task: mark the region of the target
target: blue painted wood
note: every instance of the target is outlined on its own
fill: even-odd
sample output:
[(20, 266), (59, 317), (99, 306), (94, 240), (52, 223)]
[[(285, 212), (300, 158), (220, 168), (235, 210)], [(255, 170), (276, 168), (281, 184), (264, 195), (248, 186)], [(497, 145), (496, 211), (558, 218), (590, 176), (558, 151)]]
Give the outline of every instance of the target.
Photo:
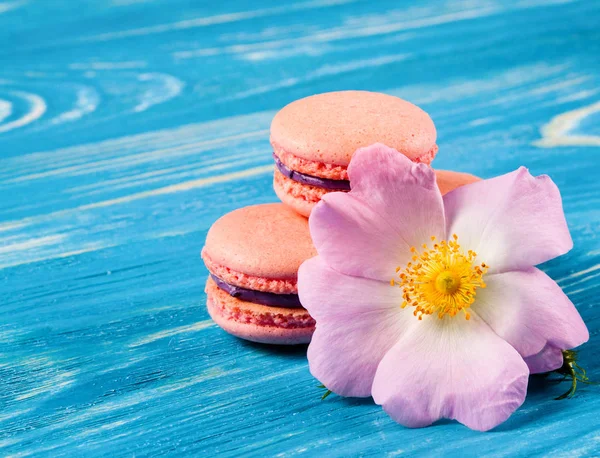
[(207, 273), (198, 256), (209, 225), (219, 216), (242, 205), (273, 201), (268, 125), (275, 111), (293, 99), (318, 92), (352, 88), (385, 91), (421, 104), (437, 122), (440, 150), (435, 166), (491, 177), (527, 164), (535, 174), (548, 173), (559, 184), (575, 246), (570, 254), (544, 266), (572, 298), (591, 330), (591, 341), (580, 352), (592, 378), (599, 379), (600, 204), (600, 59), (599, 2), (558, 0), (419, 2), (333, 0), (197, 2), (189, 0), (86, 0), (0, 1), (0, 454), (15, 456), (150, 456), (167, 455), (328, 456), (413, 454), (459, 456), (590, 456), (600, 454), (600, 391), (583, 386), (574, 400), (558, 402), (551, 399), (567, 388), (533, 381), (526, 404), (506, 423), (490, 434), (475, 433), (451, 421), (416, 431), (394, 424), (371, 400), (320, 399), (321, 392), (308, 372), (304, 349), (269, 348), (236, 340), (212, 325), (206, 312), (203, 286)]

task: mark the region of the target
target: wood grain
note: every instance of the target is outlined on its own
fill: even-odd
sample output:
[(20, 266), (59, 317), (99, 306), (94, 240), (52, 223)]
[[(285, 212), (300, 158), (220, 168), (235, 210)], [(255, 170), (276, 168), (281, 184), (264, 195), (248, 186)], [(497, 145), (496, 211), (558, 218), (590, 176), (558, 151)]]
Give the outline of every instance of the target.
[(422, 430), (406, 430), (393, 422), (370, 400), (345, 400), (331, 395), (325, 402), (306, 365), (305, 348), (279, 349), (242, 342), (223, 333), (208, 320), (203, 289), (207, 273), (198, 256), (208, 228), (220, 215), (243, 205), (274, 201), (268, 128), (274, 111), (296, 98), (329, 90), (370, 89), (398, 95), (422, 106), (437, 123), (440, 151), (435, 166), (490, 177), (526, 165), (535, 174), (547, 173), (559, 184), (575, 246), (568, 255), (542, 266), (572, 298), (590, 328), (591, 340), (580, 353), (592, 379), (599, 380), (600, 281), (600, 59), (600, 2), (566, 0), (379, 2), (344, 0), (193, 2), (185, 0), (0, 1), (0, 454), (4, 456), (297, 456), (419, 456), (592, 456), (600, 454), (600, 390), (583, 386), (573, 400), (558, 402), (552, 399), (567, 388), (532, 380), (527, 402), (510, 420), (489, 434), (476, 433), (450, 421)]

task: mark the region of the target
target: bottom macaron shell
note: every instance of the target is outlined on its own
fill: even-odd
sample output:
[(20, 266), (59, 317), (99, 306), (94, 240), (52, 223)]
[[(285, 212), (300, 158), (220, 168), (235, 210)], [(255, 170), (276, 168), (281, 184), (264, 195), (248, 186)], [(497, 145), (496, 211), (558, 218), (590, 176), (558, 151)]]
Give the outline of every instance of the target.
[(290, 179), (285, 176), (277, 170), (275, 170), (273, 184), (275, 192), (279, 199), (285, 204), (292, 208), (298, 213), (306, 217), (310, 215), (313, 207), (320, 201), (321, 197), (329, 191), (325, 189), (300, 183)]
[(213, 321), (225, 331), (240, 338), (255, 342), (271, 344), (290, 345), (309, 343), (316, 324), (305, 309), (289, 309), (277, 307), (271, 307), (238, 300), (216, 286), (213, 280), (209, 278), (207, 282), (205, 290), (207, 294), (207, 309)]

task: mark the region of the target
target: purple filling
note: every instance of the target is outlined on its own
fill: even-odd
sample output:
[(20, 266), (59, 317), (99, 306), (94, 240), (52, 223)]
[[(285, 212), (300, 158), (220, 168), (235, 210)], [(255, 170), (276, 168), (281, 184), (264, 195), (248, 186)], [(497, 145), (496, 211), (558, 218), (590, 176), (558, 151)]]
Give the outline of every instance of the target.
[(302, 308), (298, 294), (280, 294), (265, 292), (243, 288), (229, 284), (212, 274), (211, 277), (218, 287), (232, 296), (244, 301), (269, 306), (288, 308)]
[(350, 191), (350, 182), (347, 180), (336, 180), (317, 177), (305, 174), (292, 170), (282, 163), (278, 156), (273, 152), (273, 156), (277, 167), (280, 172), (287, 177), (297, 182), (330, 190), (345, 191)]

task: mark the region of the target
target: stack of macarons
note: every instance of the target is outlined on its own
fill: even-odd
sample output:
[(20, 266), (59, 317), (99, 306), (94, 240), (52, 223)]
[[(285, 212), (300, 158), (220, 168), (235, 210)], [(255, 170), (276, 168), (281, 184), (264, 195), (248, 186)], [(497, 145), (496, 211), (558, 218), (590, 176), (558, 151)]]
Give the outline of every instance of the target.
[[(210, 274), (206, 286), (208, 312), (218, 325), (231, 334), (251, 341), (276, 344), (290, 344), (309, 343), (315, 323), (299, 302), (297, 291), (297, 271), (303, 261), (316, 255), (309, 233), (307, 216), (325, 193), (350, 190), (347, 168), (356, 149), (376, 143), (383, 143), (416, 162), (430, 164), (437, 154), (436, 129), (429, 115), (417, 106), (394, 96), (366, 91), (342, 91), (315, 95), (292, 102), (276, 114), (271, 125), (271, 141), (275, 163), (274, 189), (283, 204), (256, 205), (236, 210), (220, 218), (210, 229), (201, 255)], [(463, 173), (436, 170), (438, 185), (443, 194), (457, 187), (477, 181), (477, 177)]]
[(238, 337), (257, 342), (279, 344), (291, 344), (308, 343), (314, 330), (315, 322), (300, 304), (297, 287), (297, 272), (302, 262), (316, 255), (309, 232), (307, 220), (282, 203), (274, 203), (245, 207), (226, 214), (214, 223), (208, 233), (202, 256), (210, 274), (206, 284), (207, 306), (210, 316), (221, 328)]

